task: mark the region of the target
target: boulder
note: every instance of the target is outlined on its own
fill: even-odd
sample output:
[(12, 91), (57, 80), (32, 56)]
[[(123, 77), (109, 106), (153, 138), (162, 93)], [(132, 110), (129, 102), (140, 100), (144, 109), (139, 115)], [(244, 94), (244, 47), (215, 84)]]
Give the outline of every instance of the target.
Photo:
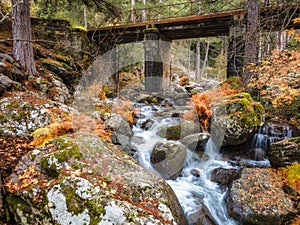
[(133, 132), (127, 120), (120, 115), (119, 114), (111, 113), (106, 113), (105, 115), (104, 113), (105, 124), (104, 122), (105, 127), (106, 127), (117, 133), (122, 134), (126, 136), (131, 137), (133, 136)]
[(235, 169), (234, 169), (217, 168), (213, 170), (211, 174), (211, 181), (216, 182), (223, 185), (227, 185), (231, 183), (233, 180), (238, 178), (239, 176), (239, 170)]
[(5, 97), (0, 100), (0, 136), (5, 137), (15, 137), (28, 136), (34, 131), (39, 128), (41, 128), (55, 122), (61, 122), (73, 109), (63, 104), (57, 102), (53, 102), (36, 93), (30, 92), (15, 92), (13, 96)]
[(278, 142), (272, 143), (268, 152), (268, 156), (271, 164), (274, 167), (284, 167), (292, 164), (295, 162), (300, 162), (300, 137), (295, 137), (293, 138), (289, 138)]
[(264, 121), (264, 110), (263, 106), (259, 103), (252, 100), (250, 94), (246, 93), (241, 93), (237, 94), (231, 95), (225, 97), (221, 99), (212, 107), (213, 117), (211, 123), (212, 136), (221, 136), (213, 133), (223, 133), (224, 138), (222, 144), (223, 146), (234, 145), (239, 145), (248, 141), (252, 138), (257, 129)]
[(197, 133), (193, 134), (186, 136), (178, 141), (180, 141), (180, 142), (191, 150), (200, 151), (204, 151), (204, 148), (210, 136), (209, 133)]
[(239, 179), (233, 181), (227, 198), (227, 206), (229, 215), (243, 225), (282, 225), (287, 224), (287, 222), (295, 216), (295, 210), (293, 207), (293, 203), (283, 190), (283, 182), (271, 169), (257, 168), (244, 168), (241, 172)]
[(192, 134), (199, 133), (200, 131), (200, 127), (198, 124), (188, 121), (186, 121), (179, 124), (173, 125), (167, 125), (163, 126), (158, 130), (157, 134), (158, 136), (172, 140), (178, 140)]
[(153, 167), (164, 179), (176, 179), (176, 177), (180, 174), (185, 163), (186, 158), (187, 154), (185, 149), (181, 146), (177, 144), (170, 142), (157, 142), (155, 146), (154, 147), (150, 160)]
[(85, 133), (77, 133), (70, 135), (62, 136), (52, 140), (43, 147), (34, 150), (22, 158), (12, 174), (8, 177), (6, 185), (9, 191), (6, 201), (8, 208), (17, 224), (39, 225), (46, 224), (152, 224), (171, 224), (186, 225), (187, 223), (179, 203), (172, 189), (163, 179), (144, 169), (133, 160), (110, 144), (102, 141), (99, 137)]

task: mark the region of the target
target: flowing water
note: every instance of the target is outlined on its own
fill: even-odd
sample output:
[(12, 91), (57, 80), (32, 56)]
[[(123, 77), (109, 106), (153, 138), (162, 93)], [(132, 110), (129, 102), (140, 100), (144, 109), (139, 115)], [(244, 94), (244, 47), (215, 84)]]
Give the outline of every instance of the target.
[[(190, 215), (197, 212), (203, 202), (218, 225), (233, 225), (238, 224), (228, 216), (225, 203), (226, 188), (221, 189), (217, 183), (210, 181), (210, 176), (213, 169), (221, 167), (224, 168), (234, 168), (226, 162), (220, 160), (216, 157), (218, 154), (218, 150), (210, 138), (206, 145), (205, 154), (209, 156), (210, 160), (202, 161), (198, 155), (188, 149), (187, 152), (188, 152), (185, 165), (180, 176), (175, 180), (167, 180), (177, 196), (185, 214), (188, 220)], [(150, 158), (154, 145), (159, 141), (165, 141), (166, 139), (159, 137), (156, 133), (159, 128), (164, 125), (179, 124), (179, 118), (165, 118), (153, 115), (162, 110), (163, 108), (152, 106), (144, 106), (146, 105), (140, 107), (140, 118), (133, 130), (136, 136), (141, 137), (144, 141), (141, 143), (132, 143), (138, 150), (138, 159), (142, 166), (156, 173), (157, 173), (151, 166)], [(154, 122), (150, 129), (147, 130), (141, 129), (141, 125), (150, 119)], [(200, 176), (194, 176), (190, 171), (195, 170), (199, 172)]]

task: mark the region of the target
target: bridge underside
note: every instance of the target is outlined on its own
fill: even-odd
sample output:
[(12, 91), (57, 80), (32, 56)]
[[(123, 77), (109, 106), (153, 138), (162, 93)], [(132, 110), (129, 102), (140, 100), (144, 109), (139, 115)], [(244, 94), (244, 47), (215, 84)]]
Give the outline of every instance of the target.
[[(117, 44), (123, 44), (133, 42), (142, 41), (146, 39), (144, 33), (149, 27), (155, 27), (158, 31), (160, 39), (169, 42), (178, 39), (201, 38), (223, 36), (229, 36), (229, 41), (227, 61), (227, 76), (242, 76), (245, 59), (245, 43), (247, 32), (247, 10), (240, 10), (231, 12), (220, 13), (176, 19), (151, 22), (140, 23), (128, 25), (123, 25), (111, 27), (105, 27), (94, 29), (88, 31), (88, 36), (99, 45), (102, 46), (104, 51), (110, 50)], [(260, 9), (260, 19), (261, 23), (256, 32), (265, 32), (282, 31), (292, 27), (296, 29), (300, 29), (300, 23), (297, 24), (293, 23), (293, 18), (300, 17), (300, 4), (295, 4), (289, 8), (285, 8), (281, 6), (277, 7), (271, 7)], [(164, 49), (162, 50), (166, 52), (171, 52)]]

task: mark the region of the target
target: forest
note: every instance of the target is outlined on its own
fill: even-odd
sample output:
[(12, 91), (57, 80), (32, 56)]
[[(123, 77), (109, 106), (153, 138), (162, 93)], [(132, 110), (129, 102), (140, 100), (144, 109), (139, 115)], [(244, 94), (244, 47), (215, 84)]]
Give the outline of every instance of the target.
[(300, 225), (300, 4), (298, 0), (86, 0), (0, 0), (0, 224), (7, 225), (74, 225), (173, 224), (186, 225)]

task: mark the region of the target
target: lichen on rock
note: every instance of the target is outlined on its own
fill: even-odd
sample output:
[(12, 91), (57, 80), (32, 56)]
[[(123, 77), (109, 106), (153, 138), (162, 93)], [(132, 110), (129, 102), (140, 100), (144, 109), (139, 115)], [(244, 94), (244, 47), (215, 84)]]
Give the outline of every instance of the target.
[(10, 191), (7, 203), (12, 214), (17, 223), (24, 224), (89, 224), (93, 225), (104, 224), (109, 221), (118, 224), (126, 223), (141, 224), (187, 224), (179, 203), (173, 191), (164, 180), (141, 167), (130, 157), (120, 151), (112, 144), (102, 141), (99, 137), (86, 133), (77, 133), (69, 135), (57, 137), (43, 146), (24, 156), (14, 171), (7, 180), (7, 186)]

